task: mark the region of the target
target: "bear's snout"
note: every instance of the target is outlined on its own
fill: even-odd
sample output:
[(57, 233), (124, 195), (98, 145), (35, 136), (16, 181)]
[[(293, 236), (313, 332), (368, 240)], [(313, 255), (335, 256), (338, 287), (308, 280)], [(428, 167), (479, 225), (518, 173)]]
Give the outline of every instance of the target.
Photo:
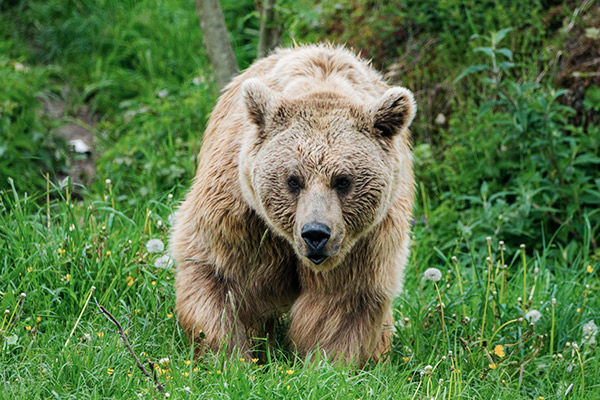
[(326, 224), (318, 222), (311, 222), (304, 225), (302, 229), (301, 236), (307, 245), (309, 252), (307, 256), (314, 264), (319, 265), (328, 257), (324, 253), (325, 246), (331, 235), (331, 229)]

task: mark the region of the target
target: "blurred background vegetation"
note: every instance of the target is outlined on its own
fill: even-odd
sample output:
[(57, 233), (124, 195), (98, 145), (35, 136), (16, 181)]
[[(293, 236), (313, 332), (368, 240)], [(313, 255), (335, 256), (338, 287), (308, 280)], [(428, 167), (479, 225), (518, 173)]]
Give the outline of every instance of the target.
[[(279, 0), (276, 5), (276, 23), (281, 27), (283, 45), (326, 41), (347, 44), (380, 69), (391, 84), (407, 86), (416, 94), (419, 110), (412, 129), (419, 197), (414, 224), (426, 224), (428, 234), (418, 238), (426, 249), (429, 243), (443, 250), (484, 247), (485, 236), (502, 237), (509, 246), (526, 243), (529, 249), (540, 249), (550, 241), (565, 260), (577, 255), (599, 259), (600, 206), (600, 6), (594, 1), (413, 0), (395, 1), (341, 0), (335, 1)], [(40, 196), (46, 189), (45, 173), (56, 186), (68, 175), (76, 176), (78, 198), (102, 196), (105, 179), (111, 179), (120, 208), (135, 208), (137, 203), (171, 193), (181, 199), (193, 176), (204, 127), (218, 95), (193, 2), (180, 0), (0, 1), (0, 190), (7, 191), (13, 186), (20, 193)], [(222, 0), (222, 6), (237, 62), (243, 70), (255, 60), (259, 28), (259, 14), (254, 0)], [(68, 143), (78, 128), (88, 135), (89, 154), (72, 152)]]

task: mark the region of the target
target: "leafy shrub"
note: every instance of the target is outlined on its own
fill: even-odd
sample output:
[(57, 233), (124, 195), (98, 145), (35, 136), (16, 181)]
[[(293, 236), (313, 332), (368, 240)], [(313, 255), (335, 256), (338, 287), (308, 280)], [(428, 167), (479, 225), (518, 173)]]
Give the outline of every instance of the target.
[[(600, 180), (597, 173), (600, 162), (597, 151), (600, 145), (600, 128), (592, 124), (576, 127), (569, 123), (574, 110), (563, 105), (558, 100), (566, 91), (543, 87), (537, 83), (519, 83), (508, 75), (514, 66), (510, 49), (498, 46), (510, 30), (502, 30), (489, 36), (476, 38), (485, 45), (475, 48), (476, 52), (484, 54), (488, 62), (469, 66), (457, 79), (473, 74), (482, 86), (487, 100), (450, 121), (450, 133), (441, 165), (434, 158), (421, 157), (421, 178), (442, 202), (453, 204), (459, 210), (458, 237), (496, 235), (517, 245), (523, 241), (528, 241), (539, 248), (546, 239), (543, 232), (556, 232), (553, 238), (563, 245), (574, 238), (583, 242), (585, 248), (597, 246), (594, 240), (600, 229)], [(449, 239), (454, 234), (451, 230), (445, 232)]]

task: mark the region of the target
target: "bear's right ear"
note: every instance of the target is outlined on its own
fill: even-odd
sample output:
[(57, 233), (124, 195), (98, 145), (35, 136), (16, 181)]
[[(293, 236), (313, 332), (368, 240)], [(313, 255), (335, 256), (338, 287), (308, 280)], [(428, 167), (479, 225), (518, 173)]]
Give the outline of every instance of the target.
[(262, 82), (258, 79), (254, 78), (250, 78), (243, 82), (241, 86), (242, 94), (242, 98), (252, 122), (259, 128), (259, 132), (264, 132), (265, 127), (268, 116), (272, 109), (276, 99), (275, 93)]

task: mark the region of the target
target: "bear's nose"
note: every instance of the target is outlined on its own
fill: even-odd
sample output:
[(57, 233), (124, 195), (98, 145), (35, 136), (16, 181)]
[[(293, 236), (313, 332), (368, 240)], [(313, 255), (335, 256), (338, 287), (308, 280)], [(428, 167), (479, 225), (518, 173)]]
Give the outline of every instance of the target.
[(322, 223), (315, 222), (311, 222), (304, 225), (302, 229), (301, 235), (304, 240), (308, 246), (310, 251), (318, 253), (322, 250), (330, 237), (331, 233), (330, 228), (326, 225)]

